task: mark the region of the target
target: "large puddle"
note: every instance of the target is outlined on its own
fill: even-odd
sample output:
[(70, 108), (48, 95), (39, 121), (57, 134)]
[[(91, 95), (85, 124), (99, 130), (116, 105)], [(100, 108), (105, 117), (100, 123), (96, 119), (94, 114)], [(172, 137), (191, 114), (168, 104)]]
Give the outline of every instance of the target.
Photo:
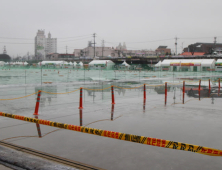
[[(222, 117), (221, 97), (218, 88), (218, 79), (222, 75), (214, 72), (199, 72), (195, 73), (179, 72), (175, 73), (169, 72), (128, 71), (74, 70), (48, 70), (31, 69), (27, 70), (17, 69), (1, 70), (0, 75), (0, 99), (9, 99), (18, 98), (14, 100), (0, 100), (0, 106), (2, 112), (10, 113), (30, 117), (35, 117), (33, 114), (35, 109), (36, 99), (38, 90), (42, 90), (38, 118), (47, 120), (120, 132), (187, 143), (209, 147), (218, 149), (222, 149), (220, 130), (222, 127), (221, 121)], [(222, 165), (220, 157), (211, 157), (195, 153), (148, 146), (135, 143), (106, 138), (67, 130), (63, 130), (52, 127), (1, 117), (0, 120), (0, 139), (27, 147), (29, 147), (39, 150), (103, 168), (108, 169), (219, 169)], [(79, 87), (85, 88), (83, 91), (83, 110), (79, 110)], [(109, 87), (114, 84), (115, 105), (112, 105), (111, 90)], [(183, 100), (182, 84), (185, 79), (185, 92), (184, 105)], [(167, 103), (165, 107), (165, 82), (167, 82)], [(146, 84), (146, 103), (143, 98), (144, 94), (143, 84)], [(199, 98), (199, 78), (201, 80), (200, 101)], [(30, 94), (32, 95), (24, 98), (19, 98)], [(210, 78), (210, 89), (209, 91), (209, 80)]]

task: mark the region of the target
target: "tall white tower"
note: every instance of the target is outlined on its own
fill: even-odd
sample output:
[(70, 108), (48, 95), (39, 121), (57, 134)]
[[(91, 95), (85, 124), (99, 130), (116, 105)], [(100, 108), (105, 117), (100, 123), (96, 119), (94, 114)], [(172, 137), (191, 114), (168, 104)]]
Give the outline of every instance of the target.
[(46, 38), (46, 50), (45, 51), (46, 55), (52, 53), (56, 53), (57, 51), (57, 39), (56, 38), (52, 38), (51, 35), (50, 31), (48, 34), (48, 38)]
[(41, 59), (44, 60), (47, 54), (52, 53), (56, 53), (57, 51), (57, 39), (55, 38), (51, 38), (51, 34), (49, 31), (47, 39), (45, 36), (45, 31), (43, 30), (38, 30), (37, 34), (35, 38), (35, 57), (36, 55), (37, 59)]
[(41, 60), (42, 58), (42, 61), (45, 57), (45, 35), (44, 30), (38, 30), (37, 34), (35, 38), (35, 57), (37, 57), (37, 59)]

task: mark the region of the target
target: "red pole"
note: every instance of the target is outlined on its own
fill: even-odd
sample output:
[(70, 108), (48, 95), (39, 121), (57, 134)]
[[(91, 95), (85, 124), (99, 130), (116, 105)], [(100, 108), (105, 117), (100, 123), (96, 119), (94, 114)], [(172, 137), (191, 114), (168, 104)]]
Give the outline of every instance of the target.
[(79, 105), (79, 109), (83, 109), (82, 94), (82, 87), (80, 87), (80, 98)]
[(111, 91), (112, 99), (112, 103), (110, 104), (115, 104), (114, 93), (113, 86), (111, 86)]
[(167, 82), (165, 82), (165, 107), (167, 103)]
[(39, 105), (41, 94), (41, 90), (38, 91), (38, 92), (36, 104), (35, 110), (33, 115), (38, 115)]
[(146, 100), (146, 85), (144, 83), (144, 100)]
[(211, 87), (210, 82), (210, 78), (209, 80), (209, 96), (210, 98)]
[(220, 79), (219, 77), (218, 83), (219, 87), (218, 85), (218, 97), (220, 94)]
[(185, 91), (185, 81), (183, 81), (183, 105), (184, 103)]
[(79, 112), (80, 124), (81, 127), (82, 125), (82, 111), (84, 110), (80, 109)]
[(199, 90), (198, 88), (199, 94), (199, 101), (200, 99), (200, 92), (201, 88), (200, 90), (201, 86), (201, 80), (199, 80)]

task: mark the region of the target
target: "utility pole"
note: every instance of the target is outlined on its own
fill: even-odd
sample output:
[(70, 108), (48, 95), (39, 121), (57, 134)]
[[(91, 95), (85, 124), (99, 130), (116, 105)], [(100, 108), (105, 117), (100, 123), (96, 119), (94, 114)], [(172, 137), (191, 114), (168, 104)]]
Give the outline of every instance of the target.
[(103, 56), (104, 46), (104, 42), (106, 41), (102, 40), (102, 58)]
[(7, 54), (6, 47), (5, 45), (3, 49), (3, 54)]
[(94, 40), (94, 60), (95, 58), (95, 38), (96, 34), (95, 33), (93, 34)]
[(214, 37), (214, 45), (216, 45), (216, 44), (217, 40), (216, 42), (217, 37)]
[(95, 43), (96, 45), (95, 41), (96, 33), (93, 34), (94, 41), (95, 42), (91, 44), (94, 44), (94, 61), (95, 59)]
[(183, 49), (183, 43), (185, 42), (182, 42), (182, 47), (181, 45), (182, 49), (182, 54), (184, 52)]
[(175, 37), (175, 50), (177, 56), (177, 39), (179, 38)]
[(66, 53), (67, 55), (67, 51), (68, 47), (66, 45)]
[(214, 53), (216, 49), (216, 44), (217, 40), (216, 42), (217, 37), (214, 37)]

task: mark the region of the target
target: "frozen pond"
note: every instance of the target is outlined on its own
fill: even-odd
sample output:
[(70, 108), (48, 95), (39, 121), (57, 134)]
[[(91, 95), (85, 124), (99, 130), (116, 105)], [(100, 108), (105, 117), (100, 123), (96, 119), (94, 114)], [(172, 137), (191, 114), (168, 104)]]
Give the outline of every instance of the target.
[[(208, 99), (208, 79), (211, 78), (211, 85), (217, 89), (218, 84), (217, 79), (221, 77), (220, 73), (210, 72), (195, 73), (181, 72), (174, 73), (170, 72), (124, 71), (78, 70), (50, 70), (30, 69), (26, 70), (18, 69), (12, 69), (10, 70), (1, 70), (0, 75), (0, 89), (1, 99), (17, 98), (31, 94), (36, 92), (40, 89), (52, 93), (42, 93), (38, 118), (64, 123), (79, 125), (101, 129), (175, 141), (204, 146), (222, 150), (220, 131), (222, 127), (221, 121), (222, 117), (221, 97), (212, 93)], [(212, 157), (190, 152), (169, 149), (143, 145), (135, 143), (107, 138), (40, 125), (42, 138), (38, 138), (38, 133), (35, 124), (7, 118), (0, 116), (0, 140), (2, 140), (64, 157), (106, 169), (156, 169), (160, 170), (164, 169), (220, 169), (222, 166), (221, 157)], [(36, 100), (36, 95), (32, 95), (28, 97), (14, 100), (0, 100), (1, 111), (3, 112), (32, 117), (34, 112)], [(83, 109), (81, 114), (78, 108), (79, 106), (79, 91), (71, 93), (66, 93), (71, 91), (78, 90), (81, 86), (92, 90), (83, 90)], [(112, 112), (111, 97), (111, 93), (110, 89), (102, 90), (93, 90), (106, 88), (112, 85), (119, 86), (114, 88), (115, 104)], [(185, 104), (181, 104), (183, 95), (181, 91), (183, 78), (186, 78), (186, 84), (188, 84), (185, 96)], [(202, 88), (207, 90), (201, 92), (201, 99), (199, 102), (196, 89), (199, 79), (202, 79)], [(144, 107), (143, 98), (143, 91), (142, 87), (133, 89), (129, 89), (141, 86), (145, 83), (147, 84), (147, 99)], [(167, 106), (164, 105), (164, 83), (168, 82)], [(189, 92), (190, 88), (194, 88), (193, 93)], [(63, 94), (53, 94), (55, 93), (65, 93)]]

